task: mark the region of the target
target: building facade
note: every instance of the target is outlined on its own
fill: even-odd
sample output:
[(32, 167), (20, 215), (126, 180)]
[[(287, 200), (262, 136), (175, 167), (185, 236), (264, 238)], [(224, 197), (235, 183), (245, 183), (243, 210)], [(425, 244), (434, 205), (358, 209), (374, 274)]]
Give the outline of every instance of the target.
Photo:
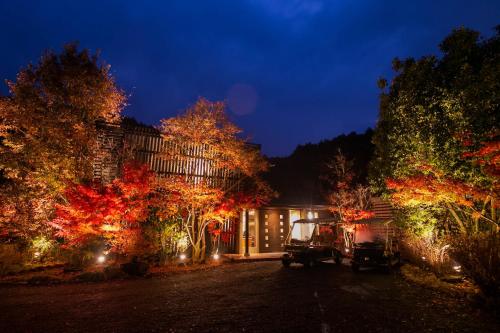
[[(283, 252), (286, 239), (290, 232), (294, 222), (300, 219), (313, 218), (329, 218), (333, 217), (328, 205), (324, 204), (319, 204), (315, 205), (311, 204), (290, 204), (288, 205), (283, 204), (266, 206), (257, 209), (249, 210), (248, 214), (249, 254), (264, 253)], [(393, 208), (388, 202), (377, 197), (371, 198), (371, 210), (376, 218), (393, 219)], [(241, 226), (238, 231), (238, 245), (236, 249), (238, 254), (244, 254), (246, 249), (246, 226), (245, 219), (247, 215), (243, 211), (240, 220), (242, 221)]]
[[(170, 150), (179, 151), (178, 147), (169, 147), (158, 130), (152, 127), (139, 124), (133, 121), (125, 121), (120, 124), (101, 124), (98, 133), (98, 149), (99, 153), (94, 164), (94, 178), (104, 182), (109, 182), (119, 176), (122, 162), (128, 159), (133, 159), (145, 164), (160, 177), (167, 177), (173, 175), (186, 175), (186, 170), (189, 170), (189, 176), (194, 184), (202, 179), (218, 187), (232, 186), (238, 183), (238, 175), (223, 169), (214, 167), (207, 155), (207, 147), (188, 146), (181, 150), (183, 154), (177, 158), (169, 158), (164, 154)], [(298, 195), (290, 195), (284, 192), (281, 198), (273, 201), (269, 205), (241, 213), (239, 219), (228, 221), (222, 228), (223, 238), (219, 244), (219, 252), (244, 254), (246, 250), (246, 236), (248, 232), (248, 249), (250, 254), (280, 252), (284, 250), (285, 241), (290, 231), (294, 221), (307, 218), (323, 218), (332, 217), (327, 204), (317, 195), (319, 191), (315, 187), (307, 191), (299, 191)], [(378, 217), (392, 216), (391, 207), (378, 198), (374, 198), (372, 204), (374, 211)], [(274, 188), (281, 192), (281, 188)], [(245, 222), (248, 215), (248, 224)], [(280, 186), (270, 183), (276, 187)]]
[[(102, 123), (98, 125), (97, 155), (93, 167), (94, 179), (106, 183), (120, 176), (121, 168), (124, 160), (134, 160), (147, 165), (159, 177), (182, 176), (187, 178), (194, 185), (202, 181), (212, 186), (222, 188), (233, 188), (238, 189), (239, 175), (226, 169), (215, 166), (211, 154), (210, 147), (197, 145), (173, 146), (164, 140), (159, 130), (153, 127), (140, 124), (126, 119), (119, 124)], [(221, 227), (224, 238), (219, 245), (221, 251), (233, 253), (237, 252), (238, 236), (237, 226), (239, 221), (229, 220)], [(256, 150), (260, 147), (254, 144)], [(170, 155), (169, 152), (176, 152)]]
[(240, 220), (242, 221), (241, 226), (238, 231), (238, 236), (239, 240), (237, 249), (239, 254), (245, 254), (246, 230), (246, 216), (248, 216), (249, 253), (263, 253), (280, 252), (284, 251), (284, 244), (294, 222), (300, 219), (311, 218), (319, 218), (332, 217), (326, 205), (310, 205), (292, 204), (290, 205), (271, 205), (262, 207), (258, 209), (249, 210), (248, 213), (242, 212)]

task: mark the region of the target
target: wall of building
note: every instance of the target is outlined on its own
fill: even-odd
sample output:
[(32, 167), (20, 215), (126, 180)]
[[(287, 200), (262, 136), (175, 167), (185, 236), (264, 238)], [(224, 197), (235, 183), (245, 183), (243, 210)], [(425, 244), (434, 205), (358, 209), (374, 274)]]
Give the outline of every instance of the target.
[[(251, 215), (249, 220), (250, 224), (249, 232), (250, 244), (250, 254), (257, 253), (283, 252), (286, 239), (290, 231), (293, 222), (299, 219), (307, 219), (310, 212), (310, 216), (322, 218), (331, 217), (331, 214), (325, 206), (315, 206), (314, 208), (294, 207), (264, 207), (253, 211), (253, 218)], [(245, 214), (242, 212), (242, 221), (239, 232), (239, 240), (238, 253), (243, 254), (245, 250)], [(255, 223), (254, 227), (251, 225)]]

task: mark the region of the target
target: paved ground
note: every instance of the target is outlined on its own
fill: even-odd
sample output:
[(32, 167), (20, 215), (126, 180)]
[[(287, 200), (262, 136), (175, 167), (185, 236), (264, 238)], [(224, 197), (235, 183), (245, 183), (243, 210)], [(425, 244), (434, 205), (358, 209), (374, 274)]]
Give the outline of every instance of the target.
[(329, 265), (306, 270), (299, 266), (283, 269), (278, 261), (270, 262), (254, 262), (226, 265), (207, 271), (199, 271), (162, 278), (143, 279), (103, 283), (36, 287), (0, 287), (0, 332), (174, 332), (419, 332), (500, 332), (498, 323), (492, 316), (471, 308), (461, 302), (406, 283), (397, 273), (389, 275), (378, 272), (351, 273), (348, 267)]

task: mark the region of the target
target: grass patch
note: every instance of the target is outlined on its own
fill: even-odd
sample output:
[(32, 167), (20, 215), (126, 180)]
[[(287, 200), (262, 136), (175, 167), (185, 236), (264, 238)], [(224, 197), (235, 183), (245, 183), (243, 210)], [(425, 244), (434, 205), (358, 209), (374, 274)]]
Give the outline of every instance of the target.
[(481, 292), (478, 287), (468, 280), (464, 278), (460, 282), (452, 283), (444, 281), (436, 276), (433, 272), (424, 270), (417, 266), (409, 264), (406, 264), (400, 268), (401, 273), (406, 280), (412, 283), (428, 288), (449, 294), (459, 296), (473, 296), (477, 295)]

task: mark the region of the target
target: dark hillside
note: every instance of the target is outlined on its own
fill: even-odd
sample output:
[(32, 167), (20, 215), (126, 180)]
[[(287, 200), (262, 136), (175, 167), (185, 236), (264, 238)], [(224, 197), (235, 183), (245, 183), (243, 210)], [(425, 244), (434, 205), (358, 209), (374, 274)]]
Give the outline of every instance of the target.
[(373, 152), (373, 146), (371, 142), (373, 131), (369, 128), (364, 134), (358, 134), (353, 132), (347, 135), (341, 135), (333, 139), (327, 140), (314, 144), (299, 145), (289, 157), (270, 158), (271, 167), (265, 179), (281, 195), (271, 203), (274, 204), (325, 204), (325, 196), (329, 191), (327, 182), (323, 178), (328, 171), (326, 165), (340, 149), (347, 158), (353, 161), (359, 183), (366, 183), (367, 173), (367, 168)]

